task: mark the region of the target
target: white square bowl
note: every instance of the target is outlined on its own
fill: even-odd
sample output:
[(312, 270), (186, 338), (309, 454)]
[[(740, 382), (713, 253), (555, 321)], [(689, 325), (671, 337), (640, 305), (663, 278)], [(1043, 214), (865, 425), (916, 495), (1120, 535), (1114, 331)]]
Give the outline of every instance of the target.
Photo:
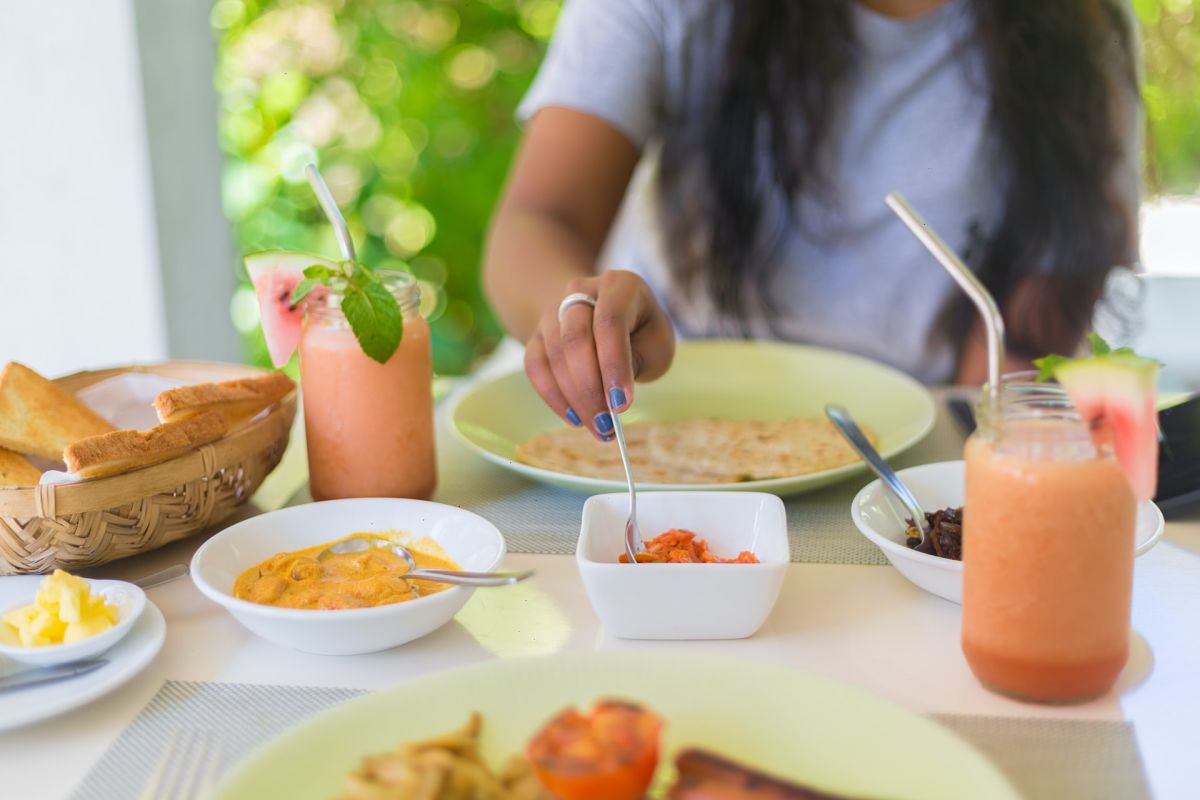
[(786, 515), (782, 501), (771, 493), (727, 492), (647, 492), (638, 494), (638, 525), (643, 538), (650, 539), (674, 527), (695, 532), (719, 558), (732, 558), (745, 549), (756, 554), (759, 564), (620, 564), (617, 559), (624, 551), (624, 527), (628, 512), (627, 493), (595, 495), (585, 502), (576, 559), (588, 598), (607, 630), (619, 638), (669, 640), (745, 638), (754, 634), (766, 621), (780, 592), (789, 562)]

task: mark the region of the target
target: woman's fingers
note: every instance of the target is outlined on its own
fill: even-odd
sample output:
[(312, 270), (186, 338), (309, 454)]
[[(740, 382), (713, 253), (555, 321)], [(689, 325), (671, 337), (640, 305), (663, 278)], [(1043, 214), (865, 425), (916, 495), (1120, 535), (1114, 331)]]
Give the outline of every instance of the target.
[(638, 294), (641, 280), (626, 272), (608, 272), (601, 280), (601, 288), (592, 320), (592, 328), (599, 371), (606, 404), (615, 412), (625, 411), (633, 401), (634, 369), (631, 333), (635, 323), (639, 304)]
[(664, 374), (674, 355), (674, 336), (671, 325), (646, 283), (634, 273), (613, 270), (600, 277), (572, 281), (565, 293), (583, 293), (595, 299), (595, 306), (582, 302), (569, 305), (560, 315), (557, 308), (547, 312), (526, 349), (526, 370), (537, 391), (558, 414), (573, 425), (578, 419), (603, 441), (613, 439), (612, 411), (621, 412), (632, 406), (635, 378), (651, 380)]
[(593, 394), (589, 395), (581, 390), (575, 382), (574, 371), (561, 333), (559, 321), (555, 312), (548, 313), (539, 327), (540, 336), (545, 348), (549, 365), (559, 388), (570, 406), (581, 419), (583, 425), (589, 428), (598, 439), (606, 440), (612, 436), (611, 418), (602, 417), (607, 412)]
[(636, 324), (631, 337), (635, 375), (638, 380), (652, 381), (664, 375), (672, 363), (675, 350), (675, 335), (669, 319), (655, 301), (651, 300), (653, 308), (643, 321)]
[(669, 320), (643, 279), (631, 272), (613, 271), (605, 274), (593, 325), (599, 361), (610, 405), (614, 410), (623, 411), (633, 404), (634, 380), (653, 380), (664, 375), (674, 357), (674, 334)]
[(578, 414), (570, 405), (558, 384), (550, 365), (543, 340), (538, 330), (526, 346), (524, 366), (531, 383), (546, 404), (565, 421), (574, 426), (581, 426), (581, 419)]
[(559, 323), (563, 352), (575, 391), (571, 399), (586, 409), (588, 416), (584, 422), (603, 438), (611, 437), (614, 428), (607, 401), (598, 361), (593, 330), (594, 309), (589, 304), (579, 303), (566, 309)]

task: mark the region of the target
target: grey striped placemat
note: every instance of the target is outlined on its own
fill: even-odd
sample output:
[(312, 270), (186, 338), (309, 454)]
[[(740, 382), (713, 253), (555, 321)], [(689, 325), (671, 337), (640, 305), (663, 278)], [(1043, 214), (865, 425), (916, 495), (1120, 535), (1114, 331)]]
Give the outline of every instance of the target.
[[(216, 774), (221, 775), (238, 760), (262, 743), (324, 709), (364, 693), (361, 689), (332, 688), (201, 682), (167, 681), (97, 763), (72, 795), (70, 800), (119, 800), (139, 798), (158, 800), (146, 795), (146, 789), (174, 737), (184, 733), (195, 733), (220, 742), (220, 748), (215, 752)], [(170, 796), (164, 791), (163, 800)]]
[[(934, 719), (951, 729), (991, 758), (993, 762), (1028, 800), (1109, 800), (1149, 800), (1151, 795), (1132, 724), (1119, 721), (1089, 720), (1065, 720), (958, 715), (931, 715)], [(937, 754), (931, 754), (931, 768), (937, 769)]]
[[(476, 512), (493, 522), (504, 533), (511, 553), (574, 554), (586, 494), (542, 485), (485, 461), (446, 431), (439, 443), (439, 489), (434, 499)], [(873, 477), (865, 471), (828, 488), (786, 499), (791, 561), (804, 563), (860, 565), (883, 565), (888, 563), (882, 552), (857, 531), (850, 516), (850, 504), (857, 491)], [(963, 436), (939, 402), (938, 420), (928, 437), (903, 456), (893, 459), (894, 466), (901, 467), (961, 457)], [(299, 499), (308, 499), (306, 490)]]
[[(219, 741), (217, 774), (221, 774), (256, 746), (323, 709), (364, 693), (357, 689), (168, 681), (96, 764), (72, 796), (72, 800), (119, 800), (140, 798), (173, 738), (188, 732)], [(1091, 800), (1142, 800), (1150, 796), (1132, 725), (1117, 721), (1084, 721), (953, 715), (933, 716), (989, 756), (1027, 800), (1063, 800), (1070, 797)], [(939, 753), (930, 752), (929, 769), (938, 769)]]
[[(574, 555), (586, 493), (543, 485), (484, 460), (460, 441), (449, 428), (449, 423), (441, 414), (438, 431), (438, 489), (434, 500), (469, 510), (487, 518), (501, 530), (511, 553)], [(801, 563), (856, 565), (887, 565), (883, 552), (858, 532), (849, 516), (852, 497), (874, 477), (865, 471), (828, 488), (786, 499), (791, 561)], [(937, 424), (926, 439), (892, 462), (897, 468), (961, 457), (963, 436), (939, 401)], [(289, 506), (312, 501), (306, 484), (287, 502)]]
[[(468, 485), (452, 482), (439, 495), (492, 521), (505, 535), (510, 551), (519, 553), (574, 554), (586, 495), (530, 482), (508, 472), (503, 479), (497, 475), (484, 482), (474, 482)], [(803, 563), (878, 565), (888, 563), (880, 550), (857, 531), (850, 517), (850, 504), (855, 494), (869, 480), (866, 475), (827, 489), (790, 498), (786, 501), (791, 561)]]
[[(573, 555), (576, 548), (583, 506), (588, 495), (531, 482), (513, 473), (494, 467), (485, 480), (470, 482), (444, 478), (435, 500), (474, 512), (489, 520), (501, 530), (510, 553)], [(852, 499), (869, 477), (862, 476), (839, 485), (786, 500), (791, 561), (801, 563), (865, 565), (883, 565), (888, 563), (881, 550), (858, 532), (851, 519), (849, 510)], [(294, 506), (312, 501), (306, 487), (288, 503)]]

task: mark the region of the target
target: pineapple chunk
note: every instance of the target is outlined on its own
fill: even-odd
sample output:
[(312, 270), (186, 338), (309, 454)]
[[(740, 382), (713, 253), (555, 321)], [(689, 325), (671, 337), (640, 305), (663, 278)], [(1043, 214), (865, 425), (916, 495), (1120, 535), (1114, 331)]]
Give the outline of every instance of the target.
[(91, 594), (90, 587), (86, 580), (57, 569), (53, 574), (43, 580), (35, 596), (34, 603), (14, 610), (4, 615), (0, 623), (12, 629), (22, 647), (37, 647), (81, 641), (96, 635), (115, 625), (119, 617), (119, 610), (106, 602), (103, 596)]

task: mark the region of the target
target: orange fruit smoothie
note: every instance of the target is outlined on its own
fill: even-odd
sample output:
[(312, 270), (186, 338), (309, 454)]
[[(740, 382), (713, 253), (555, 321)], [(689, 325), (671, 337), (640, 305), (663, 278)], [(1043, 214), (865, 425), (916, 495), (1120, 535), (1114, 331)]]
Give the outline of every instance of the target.
[(985, 686), (1010, 696), (1045, 702), (1074, 702), (1104, 694), (1115, 682), (1128, 659), (1136, 503), (1130, 483), (1114, 457), (1093, 447), (1080, 424), (1040, 420), (1014, 423), (1006, 428), (1000, 444), (974, 435), (966, 444), (966, 496), (964, 516), (962, 648), (971, 669)]
[(365, 354), (341, 314), (310, 314), (300, 344), (300, 364), (310, 477), (310, 491), (314, 500), (354, 497), (399, 497), (427, 499), (435, 492), (436, 480), (430, 328), (427, 322), (415, 311), (405, 314), (403, 336), (399, 346), (386, 363), (378, 363)]

